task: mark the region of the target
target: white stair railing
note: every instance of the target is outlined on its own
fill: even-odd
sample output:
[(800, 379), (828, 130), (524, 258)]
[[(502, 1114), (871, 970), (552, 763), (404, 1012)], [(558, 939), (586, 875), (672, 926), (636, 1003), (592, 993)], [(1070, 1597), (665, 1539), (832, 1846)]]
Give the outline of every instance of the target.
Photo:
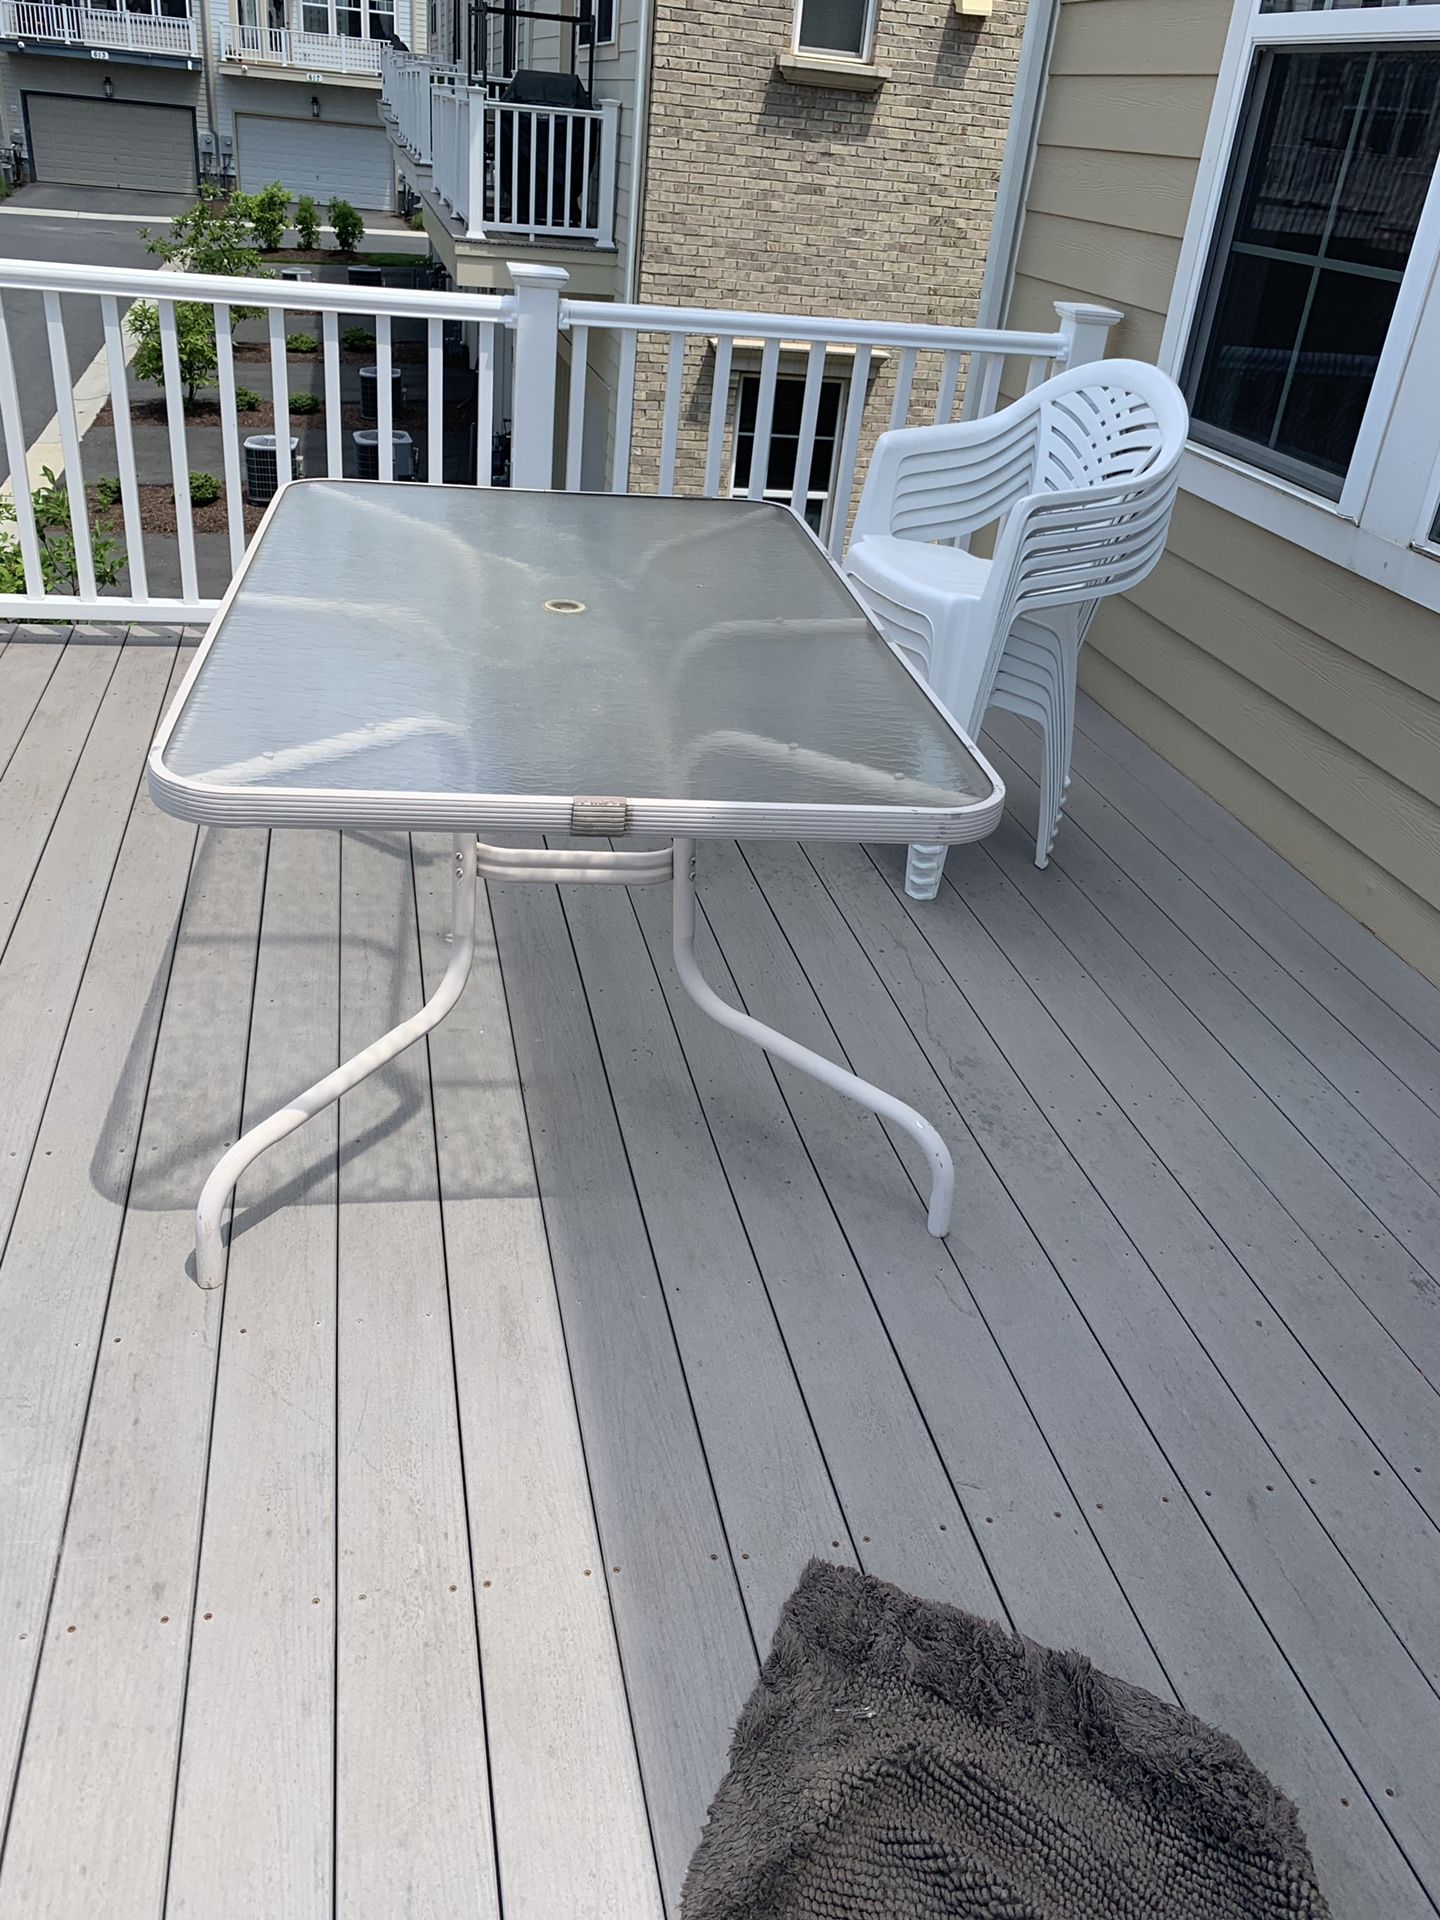
[[(374, 367), (375, 397), (368, 471), (384, 482), (396, 479), (394, 376), (404, 359), (402, 396), (417, 480), (491, 482), (492, 426), (510, 414), (512, 485), (715, 494), (733, 491), (740, 380), (748, 381), (749, 495), (767, 494), (781, 380), (794, 378), (790, 505), (806, 512), (824, 382), (841, 381), (847, 397), (827, 430), (832, 442), (821, 532), (840, 551), (860, 463), (884, 426), (993, 410), (1000, 390), (1019, 391), (1058, 367), (1101, 356), (1113, 310), (1065, 305), (1055, 332), (1019, 332), (564, 299), (568, 276), (560, 268), (512, 264), (513, 294), (465, 294), (0, 260), (0, 418), (9, 465), (13, 522), (0, 533), (15, 591), (0, 593), (0, 618), (200, 620), (212, 613), (247, 544), (244, 435), (272, 432), (275, 479), (292, 478), (291, 441), (307, 423), (292, 397), (291, 331), (314, 335), (317, 347), (293, 351), (316, 368), (319, 410), (303, 451), (308, 475), (355, 475), (364, 462), (352, 432), (357, 360)], [(39, 301), (48, 338), (65, 494), (44, 500), (74, 544), (63, 569), (37, 508), (38, 456), (28, 456), (8, 324), (21, 300)], [(208, 419), (219, 424), (224, 529), (198, 548), (190, 485), (197, 420), (186, 411), (182, 353), (197, 308), (213, 314), (216, 357)], [(102, 477), (84, 440), (99, 407), (71, 391), (66, 319), (86, 297), (97, 302), (109, 381), (116, 508), (86, 490)], [(136, 299), (156, 304), (164, 381), (148, 405), (163, 436), (139, 419), (124, 311)], [(91, 538), (98, 511), (119, 519), (113, 539), (125, 571), (116, 582), (97, 576)], [(453, 418), (446, 408), (447, 322), (470, 335), (451, 379), (464, 386), (465, 414)], [(497, 329), (513, 335), (513, 387), (496, 394)], [(253, 381), (272, 417), (242, 416), (237, 389)], [(231, 332), (239, 309), (259, 313), (260, 322), (238, 348)], [(436, 114), (436, 130), (472, 110), (458, 99)], [(144, 532), (161, 495), (167, 533)], [(343, 335), (358, 320), (368, 330), (363, 347)], [(165, 567), (173, 577), (152, 590), (151, 573)]]

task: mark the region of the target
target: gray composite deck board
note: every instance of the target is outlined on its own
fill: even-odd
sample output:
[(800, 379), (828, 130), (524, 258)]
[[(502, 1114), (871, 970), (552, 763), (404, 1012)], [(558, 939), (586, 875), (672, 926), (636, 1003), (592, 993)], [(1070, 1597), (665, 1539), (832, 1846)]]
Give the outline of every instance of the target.
[(1098, 774), (1105, 764), (1138, 781), (1160, 804), (1140, 803), (1138, 823), (1151, 822), (1158, 844), (1165, 846), (1169, 818), (1177, 814), (1202, 826), (1221, 863), (1215, 885), (1229, 911), (1259, 895), (1272, 900), (1283, 917), (1277, 937), (1289, 948), (1301, 933), (1333, 963), (1328, 969), (1320, 959), (1321, 974), (1329, 973), (1334, 992), (1379, 999), (1440, 1052), (1440, 999), (1433, 984), (1389, 948), (1309, 879), (1111, 716), (1082, 694), (1077, 709), (1077, 765)]
[[(1051, 864), (1073, 882), (1080, 902), (1070, 920), (1084, 931), (1083, 944), (1070, 934), (1073, 952), (1093, 973), (1092, 947), (1127, 950), (1128, 964), (1111, 991), (1123, 1013), (1319, 1249), (1362, 1298), (1428, 1380), (1440, 1386), (1440, 1285), (1387, 1230), (1357, 1193), (1275, 1103), (1254, 1075), (1249, 1054), (1238, 1059), (1193, 1011), (1107, 912), (1112, 891), (1127, 884), (1117, 867), (1085, 842), (1084, 831), (1069, 822), (1070, 831)], [(1033, 795), (1033, 780), (998, 746), (999, 769), (1010, 777), (1015, 794)]]
[(482, 900), (472, 987), (431, 1040), (261, 1160), (241, 1187), (226, 1290), (202, 1296), (184, 1272), (197, 1187), (227, 1140), (432, 992), (448, 960), (448, 842), (440, 837), (202, 832), (157, 815), (138, 784), (148, 735), (187, 652), (172, 633), (20, 629), (0, 636), (0, 893), (11, 927), (0, 961), (0, 1632), (0, 1760), (7, 1805), (0, 1920), (210, 1920), (224, 1912), (354, 1920), (461, 1909), (511, 1920), (652, 1920), (669, 1911), (781, 1600), (812, 1551), (859, 1564), (1069, 1647), (1229, 1728), (1299, 1801), (1338, 1920), (1434, 1916), (1440, 1896), (1440, 1650), (1432, 1604), (1440, 1558), (1440, 1287), (1426, 1270), (1440, 996), (1107, 717), (1082, 704), (1074, 809), (1047, 874), (1029, 864), (1033, 737), (997, 727), (1012, 812), (990, 843), (956, 851), (935, 904), (904, 900), (898, 849), (702, 846), (700, 957), (718, 991), (919, 1105), (948, 1135), (958, 1161), (956, 1228), (943, 1244), (924, 1231), (925, 1171), (906, 1138), (700, 1018), (673, 974), (666, 891), (494, 886)]

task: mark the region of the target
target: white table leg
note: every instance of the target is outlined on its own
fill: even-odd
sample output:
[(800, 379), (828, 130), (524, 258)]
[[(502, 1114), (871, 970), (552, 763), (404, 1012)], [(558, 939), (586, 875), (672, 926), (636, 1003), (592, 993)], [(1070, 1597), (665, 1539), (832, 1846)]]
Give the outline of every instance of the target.
[(673, 948), (676, 967), (682, 986), (700, 1009), (723, 1026), (902, 1128), (919, 1144), (930, 1163), (932, 1180), (927, 1223), (931, 1234), (942, 1238), (950, 1228), (955, 1173), (949, 1149), (935, 1127), (910, 1106), (725, 1002), (702, 976), (695, 954), (694, 840), (675, 838), (673, 862)]
[(443, 1020), (459, 1000), (470, 973), (474, 951), (476, 907), (476, 841), (473, 834), (456, 834), (453, 839), (452, 954), (439, 987), (418, 1012), (293, 1099), (289, 1104), (245, 1133), (221, 1158), (204, 1184), (196, 1212), (196, 1281), (206, 1290), (219, 1286), (225, 1275), (225, 1249), (221, 1230), (225, 1206), (240, 1176), (265, 1149), (277, 1143), (399, 1054)]

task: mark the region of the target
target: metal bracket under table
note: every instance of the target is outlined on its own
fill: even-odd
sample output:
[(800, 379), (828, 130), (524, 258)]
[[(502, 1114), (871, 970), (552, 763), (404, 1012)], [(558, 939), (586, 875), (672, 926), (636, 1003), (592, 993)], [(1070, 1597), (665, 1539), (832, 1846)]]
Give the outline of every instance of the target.
[(704, 978), (695, 956), (695, 842), (677, 837), (670, 846), (647, 852), (495, 847), (462, 833), (453, 837), (451, 958), (438, 988), (421, 1009), (247, 1132), (225, 1152), (205, 1182), (196, 1211), (196, 1280), (201, 1289), (215, 1289), (225, 1278), (224, 1213), (238, 1180), (259, 1155), (300, 1127), (437, 1026), (456, 1005), (467, 983), (474, 957), (477, 882), (480, 877), (515, 882), (620, 884), (628, 886), (672, 883), (672, 948), (680, 984), (702, 1011), (724, 1027), (900, 1127), (922, 1147), (932, 1171), (927, 1227), (938, 1238), (949, 1232), (955, 1175), (949, 1150), (933, 1125), (909, 1105), (727, 1003)]

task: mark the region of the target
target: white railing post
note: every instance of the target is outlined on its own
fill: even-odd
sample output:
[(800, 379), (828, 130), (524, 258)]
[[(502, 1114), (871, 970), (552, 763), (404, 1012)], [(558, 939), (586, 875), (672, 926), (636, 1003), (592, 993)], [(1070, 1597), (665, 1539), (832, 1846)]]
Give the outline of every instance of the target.
[(563, 268), (507, 262), (507, 268), (516, 290), (512, 425), (512, 485), (549, 490), (553, 483), (555, 417), (560, 297), (570, 277)]
[(484, 194), (487, 117), (481, 96), (475, 92), (462, 93), (457, 89), (457, 130), (464, 143), (464, 151), (459, 157), (456, 173), (463, 167), (466, 181), (466, 202), (463, 213), (468, 238), (483, 237), (485, 206)]
[[(615, 213), (618, 167), (620, 104), (617, 100), (601, 100), (599, 104), (600, 116), (600, 143), (596, 245), (601, 249), (614, 248)], [(582, 225), (587, 223), (588, 208), (582, 205)]]
[(1060, 320), (1060, 331), (1069, 344), (1063, 364), (1070, 367), (1086, 364), (1105, 358), (1109, 332), (1125, 318), (1123, 311), (1104, 306), (1058, 300), (1054, 305)]

